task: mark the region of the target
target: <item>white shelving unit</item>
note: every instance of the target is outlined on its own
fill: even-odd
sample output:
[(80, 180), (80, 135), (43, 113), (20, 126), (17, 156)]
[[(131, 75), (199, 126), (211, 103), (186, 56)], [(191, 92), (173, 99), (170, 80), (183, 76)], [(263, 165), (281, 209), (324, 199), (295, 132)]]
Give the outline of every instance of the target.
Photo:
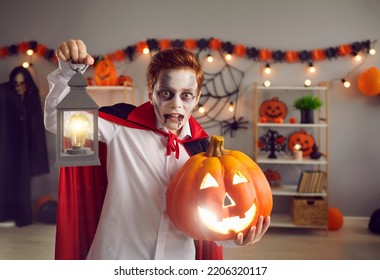
[[(293, 182), (280, 183), (280, 185), (271, 186), (273, 197), (277, 199), (286, 199), (289, 201), (292, 197), (311, 198), (324, 198), (327, 202), (328, 196), (328, 84), (324, 83), (316, 87), (268, 87), (260, 86), (256, 83), (254, 86), (254, 120), (253, 124), (254, 134), (254, 159), (264, 171), (266, 167), (280, 171), (286, 167), (294, 172)], [(286, 136), (301, 129), (307, 130), (309, 134), (312, 134), (319, 149), (323, 156), (318, 159), (312, 159), (306, 156), (301, 160), (295, 160), (289, 150), (276, 153), (277, 158), (268, 158), (269, 152), (260, 151), (258, 144), (259, 138), (267, 129), (279, 130), (282, 135), (286, 134)], [(301, 123), (289, 123), (289, 117), (295, 117), (299, 120), (299, 111), (295, 109), (291, 110), (294, 99), (305, 95), (316, 95), (323, 101), (323, 107), (315, 112), (315, 123), (311, 124)], [(299, 177), (302, 171), (307, 169), (324, 170), (326, 173), (326, 182), (323, 192), (319, 193), (301, 193), (297, 192), (297, 186)], [(260, 123), (259, 108), (262, 102), (276, 96), (287, 105), (288, 113), (282, 123)], [(327, 233), (328, 225), (296, 225), (292, 220), (290, 212), (285, 213), (281, 212), (277, 213), (273, 211), (271, 226), (275, 227), (298, 228), (325, 229)]]

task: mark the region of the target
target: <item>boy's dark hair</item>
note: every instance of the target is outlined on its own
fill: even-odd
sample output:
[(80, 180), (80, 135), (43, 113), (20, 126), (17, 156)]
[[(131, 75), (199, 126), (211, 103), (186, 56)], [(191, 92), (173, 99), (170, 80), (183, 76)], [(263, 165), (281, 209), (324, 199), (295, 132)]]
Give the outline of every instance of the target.
[(204, 78), (204, 74), (202, 66), (196, 57), (192, 52), (182, 48), (169, 48), (171, 49), (166, 49), (159, 52), (153, 56), (147, 68), (146, 77), (148, 90), (152, 92), (158, 76), (161, 70), (164, 69), (186, 68), (190, 68), (195, 71), (198, 88), (198, 93), (200, 92), (203, 82)]

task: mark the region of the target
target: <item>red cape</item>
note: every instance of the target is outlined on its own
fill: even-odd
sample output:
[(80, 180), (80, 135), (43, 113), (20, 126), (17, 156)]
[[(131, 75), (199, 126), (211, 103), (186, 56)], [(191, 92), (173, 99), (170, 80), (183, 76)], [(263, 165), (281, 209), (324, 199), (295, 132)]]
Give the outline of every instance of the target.
[[(61, 167), (59, 181), (56, 235), (55, 258), (59, 260), (68, 259), (68, 260), (85, 259), (95, 234), (100, 215), (107, 186), (106, 160), (107, 156), (107, 146), (103, 143), (99, 141), (99, 157), (101, 164), (100, 166), (68, 167)], [(156, 131), (160, 133), (155, 126), (155, 117), (153, 108), (151, 104), (147, 102), (133, 110), (126, 118), (121, 118), (109, 113), (99, 112), (99, 117), (103, 118), (121, 125), (129, 127)], [(223, 246), (217, 246), (215, 242), (205, 241), (195, 241), (196, 251), (196, 259), (200, 260), (203, 259), (219, 260), (223, 259)], [(189, 118), (192, 136), (191, 141), (209, 137), (206, 133), (193, 117)]]

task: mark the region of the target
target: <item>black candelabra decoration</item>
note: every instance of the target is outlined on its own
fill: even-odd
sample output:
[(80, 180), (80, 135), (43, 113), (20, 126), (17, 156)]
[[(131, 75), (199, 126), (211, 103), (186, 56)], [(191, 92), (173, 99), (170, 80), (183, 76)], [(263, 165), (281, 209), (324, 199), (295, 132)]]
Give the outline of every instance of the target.
[(268, 158), (273, 158), (273, 159), (277, 158), (277, 156), (275, 152), (285, 151), (286, 145), (286, 137), (280, 134), (279, 133), (278, 131), (274, 130), (268, 129), (267, 133), (259, 137), (258, 145), (261, 151), (270, 151)]

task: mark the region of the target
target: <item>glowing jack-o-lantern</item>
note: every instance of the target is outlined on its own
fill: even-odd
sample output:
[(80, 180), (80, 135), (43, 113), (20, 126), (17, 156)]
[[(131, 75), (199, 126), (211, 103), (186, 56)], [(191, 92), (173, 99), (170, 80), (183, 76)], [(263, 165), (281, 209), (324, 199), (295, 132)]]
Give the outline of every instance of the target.
[(305, 156), (309, 156), (313, 151), (313, 146), (316, 144), (314, 139), (312, 135), (307, 133), (305, 130), (301, 129), (299, 132), (295, 132), (291, 134), (288, 138), (288, 147), (290, 151), (294, 151), (294, 148), (297, 144), (301, 146), (300, 150), (302, 151), (302, 155)]
[(175, 226), (190, 237), (199, 240), (228, 240), (235, 239), (238, 233), (242, 231), (245, 236), (251, 227), (256, 224), (260, 215), (266, 216), (270, 215), (272, 208), (272, 193), (268, 182), (264, 174), (257, 164), (249, 157), (240, 151), (224, 149), (224, 138), (220, 136), (212, 136), (208, 151), (193, 156), (185, 163), (172, 180), (167, 192), (167, 207), (168, 215)]
[(259, 113), (260, 117), (264, 117), (266, 118), (268, 122), (275, 122), (280, 119), (284, 120), (287, 114), (287, 107), (285, 103), (281, 101), (280, 101), (278, 97), (274, 97), (271, 99), (265, 100), (261, 105), (259, 111)]

